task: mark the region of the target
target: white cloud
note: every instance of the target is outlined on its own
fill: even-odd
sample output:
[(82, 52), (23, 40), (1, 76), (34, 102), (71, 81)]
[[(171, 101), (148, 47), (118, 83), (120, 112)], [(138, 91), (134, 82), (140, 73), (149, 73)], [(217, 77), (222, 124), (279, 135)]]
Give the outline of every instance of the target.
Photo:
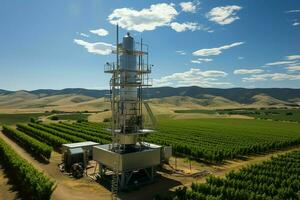
[(300, 55), (288, 55), (290, 56), (286, 56), (287, 60), (300, 60)]
[(239, 18), (237, 15), (237, 11), (241, 10), (242, 8), (242, 7), (235, 5), (231, 5), (233, 6), (216, 7), (210, 10), (206, 15), (206, 16), (209, 20), (219, 24), (222, 25), (230, 24), (231, 23), (239, 19)]
[(175, 87), (182, 86), (190, 86), (194, 85), (195, 86), (210, 87), (214, 87), (218, 86), (223, 87), (230, 86), (233, 84), (226, 82), (219, 82), (217, 78), (223, 77), (227, 76), (227, 73), (222, 71), (217, 71), (213, 70), (207, 71), (202, 71), (199, 69), (195, 68), (191, 68), (190, 70), (183, 72), (179, 73), (175, 73), (171, 75), (165, 76), (158, 79), (154, 79), (154, 85), (155, 87), (164, 86), (171, 86)]
[(236, 59), (241, 60), (245, 58), (241, 56), (240, 56)]
[(242, 74), (240, 75), (247, 74), (257, 74), (262, 73), (265, 71), (261, 69), (237, 69), (239, 70), (234, 70), (234, 72), (232, 73), (237, 74)]
[(300, 65), (296, 65), (294, 66), (289, 66), (285, 68), (289, 71), (300, 71)]
[(205, 62), (209, 62), (214, 60), (213, 59), (207, 58), (198, 58), (197, 60)]
[(182, 2), (178, 5), (180, 5), (183, 12), (188, 12), (195, 13), (197, 9), (197, 7), (200, 3), (199, 2), (195, 3), (191, 2)]
[(197, 60), (191, 60), (191, 63), (198, 64), (203, 63), (201, 61)]
[(300, 75), (295, 75), (280, 73), (275, 73), (273, 74), (267, 74), (267, 77), (269, 77), (273, 80), (279, 81), (282, 80), (300, 80)]
[(191, 63), (198, 64), (203, 63), (201, 61), (197, 60), (191, 60)]
[(272, 66), (283, 65), (295, 63), (297, 61), (276, 61), (278, 62), (267, 63), (264, 65), (268, 66)]
[(107, 55), (111, 54), (112, 50), (115, 47), (111, 44), (110, 44), (102, 42), (90, 43), (83, 40), (78, 39), (74, 39), (74, 43), (78, 44), (78, 45), (82, 46), (87, 49), (88, 52), (100, 55)]
[(290, 11), (286, 11), (286, 13), (295, 13), (300, 12), (300, 10), (288, 10)]
[(223, 77), (227, 76), (227, 73), (222, 71), (211, 70), (209, 71), (205, 71), (201, 73), (200, 74), (205, 77)]
[(300, 74), (298, 75), (289, 74), (281, 73), (273, 73), (271, 74), (265, 74), (253, 75), (250, 77), (245, 78), (241, 79), (245, 82), (263, 81), (268, 80), (268, 79), (276, 81), (289, 80), (300, 80)]
[(180, 23), (176, 22), (172, 22), (170, 25), (172, 29), (176, 31), (177, 32), (181, 32), (189, 30), (193, 31), (198, 30), (202, 29), (201, 28), (201, 27), (198, 23), (192, 22)]
[(160, 3), (158, 4), (154, 4), (149, 7), (151, 8), (145, 8), (141, 10), (135, 10), (131, 8), (123, 8), (115, 9), (108, 17), (108, 21), (112, 24), (116, 25), (117, 23), (121, 27), (128, 30), (134, 30), (140, 32), (154, 30), (158, 27), (165, 26), (169, 26), (170, 22), (179, 14), (174, 7), (174, 4)]
[(200, 64), (203, 62), (209, 62), (213, 60), (214, 59), (204, 58), (199, 58), (196, 60), (191, 60), (191, 63)]
[(181, 55), (186, 55), (186, 52), (182, 50), (179, 50), (175, 52), (178, 54)]
[(109, 34), (110, 33), (106, 30), (101, 28), (100, 29), (92, 30), (90, 30), (91, 33), (101, 36), (105, 36)]
[[(132, 8), (123, 8), (115, 9), (108, 17), (109, 22), (114, 25), (119, 24), (120, 27), (128, 30), (132, 30), (140, 32), (147, 31), (155, 30), (157, 27), (168, 26), (177, 32), (201, 30), (211, 33), (215, 32), (209, 28), (195, 22), (183, 22), (185, 23), (174, 22), (175, 17), (179, 15), (173, 3), (168, 4), (166, 3), (157, 3), (159, 4), (154, 4), (149, 7), (151, 8), (145, 8), (141, 10), (136, 10)], [(192, 12), (196, 11), (197, 7), (200, 3), (199, 2), (195, 3), (191, 2), (181, 2), (181, 6), (184, 12)]]
[(219, 47), (207, 49), (201, 49), (194, 52), (193, 53), (194, 56), (207, 56), (218, 55), (222, 53), (222, 50), (230, 49), (230, 48), (244, 44), (244, 42), (236, 42), (229, 45), (226, 45)]
[(175, 52), (178, 54), (181, 55), (186, 55), (186, 52), (182, 50), (179, 50)]
[(300, 24), (299, 22), (295, 22), (291, 25), (295, 26), (299, 26)]
[(89, 37), (90, 36), (84, 33), (80, 33), (81, 36), (85, 37)]
[(263, 81), (268, 80), (262, 77), (246, 77), (242, 79), (244, 83), (245, 82), (252, 82)]

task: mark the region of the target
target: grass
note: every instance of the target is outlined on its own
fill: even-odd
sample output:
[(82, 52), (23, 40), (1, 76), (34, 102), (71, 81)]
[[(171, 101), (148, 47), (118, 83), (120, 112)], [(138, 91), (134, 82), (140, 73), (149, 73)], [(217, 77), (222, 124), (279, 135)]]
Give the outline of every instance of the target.
[(287, 121), (300, 122), (300, 110), (299, 108), (291, 109), (269, 108), (261, 109), (250, 108), (246, 109), (241, 108), (239, 109), (234, 109), (214, 110), (199, 110), (195, 109), (187, 110), (175, 110), (175, 113), (181, 113), (185, 114), (189, 113), (214, 114), (218, 114), (216, 113), (222, 114), (239, 115), (243, 115), (253, 117), (257, 119), (269, 119), (277, 121)]
[(37, 118), (43, 116), (49, 115), (50, 114), (40, 113), (27, 113), (25, 114), (0, 114), (0, 125), (13, 125), (19, 123), (24, 123), (29, 122), (31, 118)]
[(224, 159), (229, 159), (251, 154), (260, 153), (275, 149), (279, 149), (285, 147), (295, 145), (300, 143), (300, 123), (292, 123), (258, 120), (236, 119), (217, 118), (219, 119), (200, 119), (178, 120), (159, 120), (159, 133), (150, 134), (147, 139), (148, 141), (164, 145), (172, 145), (174, 152), (180, 155), (187, 156), (197, 159), (201, 159), (209, 161), (221, 161)]
[(214, 114), (217, 112), (214, 110), (176, 110), (173, 112), (178, 113), (194, 113), (209, 114)]
[(300, 109), (270, 109), (250, 110), (245, 110), (241, 109), (241, 110), (219, 111), (220, 114), (240, 114), (244, 115), (249, 116), (260, 119), (271, 119), (277, 121), (289, 121), (300, 122)]
[(69, 114), (61, 114), (53, 115), (50, 117), (49, 117), (50, 119), (54, 117), (57, 117), (59, 121), (60, 120), (77, 120), (75, 121), (80, 120), (87, 120), (89, 115), (91, 114), (75, 113), (71, 113)]

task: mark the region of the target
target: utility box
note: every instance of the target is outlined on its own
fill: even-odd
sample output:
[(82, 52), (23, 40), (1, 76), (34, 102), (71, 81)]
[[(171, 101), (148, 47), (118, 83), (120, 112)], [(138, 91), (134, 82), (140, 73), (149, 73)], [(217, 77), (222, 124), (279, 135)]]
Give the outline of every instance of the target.
[(64, 163), (65, 171), (70, 172), (72, 165), (76, 163), (82, 163), (84, 168), (86, 164), (85, 159), (86, 161), (84, 151), (82, 148), (71, 148), (73, 149), (69, 149), (63, 154), (64, 158)]

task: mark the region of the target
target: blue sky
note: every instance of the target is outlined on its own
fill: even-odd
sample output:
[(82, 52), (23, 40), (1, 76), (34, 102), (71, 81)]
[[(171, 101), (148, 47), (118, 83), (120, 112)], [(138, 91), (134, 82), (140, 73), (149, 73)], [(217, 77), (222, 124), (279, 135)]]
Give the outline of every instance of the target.
[(142, 36), (144, 41), (150, 45), (150, 63), (154, 65), (152, 76), (154, 80), (154, 86), (184, 86), (195, 85), (203, 87), (218, 87), (222, 88), (239, 87), (283, 87), (300, 88), (300, 1), (296, 0), (258, 0), (230, 1), (226, 0), (176, 1), (163, 0), (159, 1), (123, 0), (95, 0), (37, 1), (2, 0), (0, 8), (0, 89), (19, 90), (77, 88), (103, 89), (108, 87), (109, 75), (103, 72), (103, 66), (105, 62), (114, 60), (114, 56), (109, 53), (115, 42), (115, 23), (120, 23), (120, 37), (128, 31), (139, 41)]

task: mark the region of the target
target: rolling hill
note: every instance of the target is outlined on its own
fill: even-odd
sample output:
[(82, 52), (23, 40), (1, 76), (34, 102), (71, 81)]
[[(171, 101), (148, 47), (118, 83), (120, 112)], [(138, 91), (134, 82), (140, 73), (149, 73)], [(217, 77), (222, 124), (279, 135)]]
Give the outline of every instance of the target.
[[(184, 87), (174, 88), (170, 87), (150, 88), (143, 91), (145, 99), (148, 99), (155, 112), (160, 112), (161, 110), (170, 111), (178, 109), (202, 109), (225, 108), (248, 107), (293, 106), (300, 106), (300, 89), (277, 88), (257, 89), (234, 88), (228, 89), (204, 88), (192, 86), (193, 87)], [(93, 90), (77, 88), (72, 89), (54, 90), (48, 90), (44, 89), (31, 91), (12, 91), (0, 90), (0, 112), (22, 111), (27, 112), (37, 112), (49, 110), (80, 111), (87, 110), (101, 110), (109, 108), (109, 103), (104, 100), (105, 95), (110, 92), (107, 90)]]

